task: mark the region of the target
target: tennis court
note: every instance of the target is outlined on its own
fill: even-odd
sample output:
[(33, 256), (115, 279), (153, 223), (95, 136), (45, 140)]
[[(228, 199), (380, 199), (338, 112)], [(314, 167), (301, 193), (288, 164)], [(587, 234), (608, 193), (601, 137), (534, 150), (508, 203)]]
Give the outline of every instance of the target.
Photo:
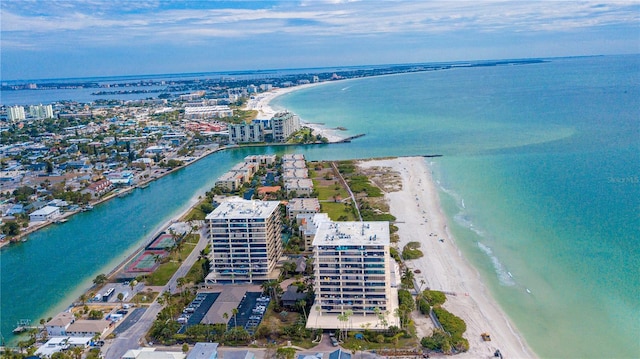
[(166, 256), (167, 252), (163, 250), (144, 250), (131, 264), (127, 269), (127, 272), (152, 272), (160, 264), (158, 259), (160, 259)]
[(170, 248), (174, 246), (175, 244), (175, 240), (174, 240), (172, 235), (168, 234), (161, 234), (153, 240), (153, 242), (147, 246), (148, 251), (149, 250), (165, 250)]

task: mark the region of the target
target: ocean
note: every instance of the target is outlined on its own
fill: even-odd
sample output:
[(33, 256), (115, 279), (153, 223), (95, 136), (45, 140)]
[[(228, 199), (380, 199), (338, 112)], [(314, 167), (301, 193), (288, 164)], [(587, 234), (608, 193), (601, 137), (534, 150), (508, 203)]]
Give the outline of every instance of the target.
[(276, 99), (273, 105), (296, 112), (304, 120), (347, 129), (345, 134), (366, 136), (345, 144), (282, 148), (249, 148), (218, 152), (123, 198), (118, 198), (30, 236), (29, 241), (0, 250), (0, 325), (5, 340), (15, 339), (10, 332), (18, 319), (27, 318), (36, 321), (51, 316), (71, 303), (98, 273), (106, 272), (152, 235), (163, 222), (180, 212), (190, 199), (209, 189), (217, 177), (247, 155), (257, 153), (303, 153), (310, 160), (440, 154), (444, 157), (427, 159), (441, 190), (441, 201), (449, 220), (450, 228), (464, 254), (481, 273), (491, 291), (537, 354), (545, 358), (631, 358), (640, 356), (640, 270), (640, 55), (552, 59), (542, 64), (467, 68), (340, 81), (300, 90)]
[(351, 80), (294, 92), (276, 99), (274, 105), (292, 110), (307, 122), (323, 123), (327, 127), (346, 127), (348, 134), (367, 134), (342, 151), (353, 157), (442, 154), (442, 158), (428, 159), (441, 190), (441, 198), (453, 234), (466, 256), (480, 272), (496, 298), (537, 354), (546, 358), (632, 358), (640, 356), (640, 126), (640, 56), (551, 59), (543, 64), (461, 69)]

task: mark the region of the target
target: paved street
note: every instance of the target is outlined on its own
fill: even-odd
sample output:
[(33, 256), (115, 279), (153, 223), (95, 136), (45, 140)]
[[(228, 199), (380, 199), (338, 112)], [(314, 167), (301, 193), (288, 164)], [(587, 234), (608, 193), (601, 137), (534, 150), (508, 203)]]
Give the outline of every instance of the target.
[[(104, 359), (120, 359), (128, 350), (140, 347), (145, 335), (151, 327), (153, 322), (162, 308), (157, 302), (153, 302), (149, 307), (135, 324), (112, 340), (108, 341), (103, 349)], [(178, 290), (177, 285), (177, 279), (186, 275), (198, 258), (201, 250), (205, 248), (208, 242), (206, 238), (202, 235), (204, 230), (202, 228), (199, 242), (189, 256), (183, 262), (180, 267), (166, 285), (162, 288), (161, 293), (168, 290), (175, 294)]]

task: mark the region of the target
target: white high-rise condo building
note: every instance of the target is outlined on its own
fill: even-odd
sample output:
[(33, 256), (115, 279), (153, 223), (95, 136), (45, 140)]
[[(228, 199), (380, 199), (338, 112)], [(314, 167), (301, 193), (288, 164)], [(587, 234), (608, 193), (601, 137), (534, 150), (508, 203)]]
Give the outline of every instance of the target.
[(15, 106), (9, 107), (8, 112), (8, 119), (11, 121), (16, 121), (23, 120), (27, 117), (25, 117), (24, 107), (15, 105), (17, 106)]
[(247, 283), (262, 282), (277, 278), (278, 274), (275, 267), (282, 254), (281, 225), (279, 205), (279, 201), (259, 201), (236, 199), (231, 199), (217, 207), (214, 211), (207, 215), (205, 221), (212, 250), (210, 254), (211, 266), (211, 271), (206, 280), (206, 284), (223, 283)]
[[(366, 326), (373, 330), (381, 330), (397, 323), (393, 314), (398, 305), (397, 291), (392, 286), (396, 271), (389, 252), (390, 241), (389, 222), (342, 222), (320, 221), (313, 242), (315, 281), (315, 301), (306, 326), (312, 328), (335, 329), (340, 327), (359, 328)], [(347, 323), (342, 323), (336, 318), (347, 313), (351, 314)]]
[(273, 136), (274, 142), (284, 142), (294, 133), (300, 129), (300, 125), (299, 116), (287, 111), (277, 113), (272, 117), (271, 122), (272, 127), (273, 131)]
[(40, 105), (33, 106), (29, 106), (29, 112), (30, 116), (36, 119), (44, 119), (53, 118), (53, 110), (52, 105), (44, 105), (40, 104)]

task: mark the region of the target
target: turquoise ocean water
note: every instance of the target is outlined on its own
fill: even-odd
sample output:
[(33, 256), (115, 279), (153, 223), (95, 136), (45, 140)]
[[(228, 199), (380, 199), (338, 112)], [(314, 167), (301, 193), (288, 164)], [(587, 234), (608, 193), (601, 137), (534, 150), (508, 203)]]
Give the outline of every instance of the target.
[(575, 358), (640, 357), (640, 56), (555, 59), (547, 63), (533, 65), (461, 69), (347, 81), (296, 92), (277, 99), (275, 105), (293, 110), (309, 122), (323, 123), (328, 127), (345, 126), (350, 134), (367, 133), (347, 150), (350, 156), (405, 154), (443, 154), (433, 165), (452, 232), (466, 255), (481, 272), (495, 296), (535, 351), (543, 357)]
[(532, 65), (469, 68), (342, 81), (298, 91), (277, 99), (274, 104), (297, 112), (304, 120), (346, 127), (349, 134), (367, 133), (364, 137), (347, 144), (306, 147), (241, 149), (216, 153), (123, 198), (114, 199), (74, 218), (62, 225), (52, 226), (29, 237), (29, 241), (0, 251), (0, 333), (9, 341), (16, 320), (24, 318), (35, 320), (55, 314), (80, 294), (98, 273), (106, 272), (153, 233), (162, 223), (186, 207), (188, 199), (209, 189), (218, 176), (250, 153), (303, 152), (311, 160), (406, 155), (443, 154), (441, 158), (430, 160), (441, 188), (442, 203), (451, 223), (450, 227), (465, 255), (480, 270), (490, 289), (535, 351), (544, 358), (627, 358), (640, 356), (640, 150), (640, 56), (560, 59)]

